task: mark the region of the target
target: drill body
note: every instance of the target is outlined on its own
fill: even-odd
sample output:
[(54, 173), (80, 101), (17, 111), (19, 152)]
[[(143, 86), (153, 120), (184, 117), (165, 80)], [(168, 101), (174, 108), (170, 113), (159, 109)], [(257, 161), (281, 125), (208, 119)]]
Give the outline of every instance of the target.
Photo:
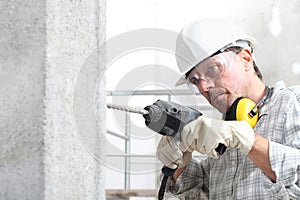
[(185, 125), (201, 116), (202, 114), (201, 112), (193, 108), (180, 105), (176, 103), (160, 100), (158, 100), (153, 104), (145, 107), (144, 109), (148, 111), (148, 114), (142, 115), (145, 119), (145, 123), (147, 127), (156, 132), (162, 135), (167, 136), (171, 136), (177, 139), (181, 140), (181, 136), (180, 133)]
[[(143, 109), (149, 112), (143, 115), (145, 119), (145, 123), (147, 127), (156, 132), (162, 135), (174, 137), (174, 139), (181, 141), (181, 132), (184, 126), (190, 122), (196, 119), (203, 114), (196, 109), (178, 104), (177, 103), (160, 100), (158, 100), (151, 105), (147, 106)], [(220, 143), (215, 150), (221, 155), (226, 151), (227, 147), (223, 144)]]

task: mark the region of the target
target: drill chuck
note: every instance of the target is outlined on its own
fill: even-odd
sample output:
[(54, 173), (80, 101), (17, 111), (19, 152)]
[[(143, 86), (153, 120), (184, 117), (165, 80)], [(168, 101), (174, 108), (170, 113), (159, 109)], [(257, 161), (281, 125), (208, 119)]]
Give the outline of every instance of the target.
[(160, 134), (170, 136), (174, 136), (181, 131), (186, 124), (198, 118), (202, 113), (195, 109), (177, 104), (173, 102), (170, 102), (159, 100), (153, 104), (145, 107), (144, 110), (148, 111), (148, 114), (142, 115), (145, 119), (145, 123), (147, 127)]
[(148, 110), (148, 114), (143, 115), (144, 119), (145, 117), (145, 122), (146, 126), (154, 131), (163, 135), (170, 135), (166, 133), (170, 133), (172, 131), (164, 131), (167, 129), (166, 124), (167, 118), (167, 114), (164, 108), (163, 109), (160, 105), (154, 104), (153, 105), (147, 106), (144, 108), (147, 112)]
[(163, 113), (163, 112), (157, 105), (154, 105), (150, 106), (146, 106), (144, 109), (148, 111), (148, 114), (143, 115), (145, 119), (145, 122), (147, 126), (151, 123), (162, 121)]

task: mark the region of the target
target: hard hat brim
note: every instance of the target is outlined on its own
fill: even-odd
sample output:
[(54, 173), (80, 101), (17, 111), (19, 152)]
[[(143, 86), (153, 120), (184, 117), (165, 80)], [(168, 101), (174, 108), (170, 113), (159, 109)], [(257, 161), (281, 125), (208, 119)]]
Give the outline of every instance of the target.
[(185, 76), (184, 74), (183, 76), (181, 76), (179, 80), (177, 80), (176, 84), (175, 82), (175, 87), (185, 84), (189, 83), (188, 82), (188, 81)]

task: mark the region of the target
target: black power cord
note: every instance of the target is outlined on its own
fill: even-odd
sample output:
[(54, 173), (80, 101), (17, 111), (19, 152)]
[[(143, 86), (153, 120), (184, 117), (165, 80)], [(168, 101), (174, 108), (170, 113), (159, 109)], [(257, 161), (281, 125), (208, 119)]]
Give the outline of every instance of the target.
[(166, 186), (168, 179), (168, 178), (173, 176), (176, 170), (177, 169), (172, 169), (165, 166), (163, 166), (162, 169), (163, 178), (162, 180), (158, 194), (158, 200), (162, 200), (164, 199), (164, 195)]

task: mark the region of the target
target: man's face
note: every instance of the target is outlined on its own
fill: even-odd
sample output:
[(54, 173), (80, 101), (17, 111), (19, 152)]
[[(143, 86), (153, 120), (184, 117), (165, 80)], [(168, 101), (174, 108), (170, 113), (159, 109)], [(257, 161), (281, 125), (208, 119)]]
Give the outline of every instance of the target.
[(247, 95), (247, 84), (248, 76), (246, 72), (242, 58), (241, 53), (237, 54), (231, 51), (229, 52), (224, 52), (203, 61), (196, 66), (191, 72), (188, 77), (190, 84), (197, 88), (199, 91), (209, 102), (213, 106), (217, 109), (222, 113), (225, 113), (236, 99)]

